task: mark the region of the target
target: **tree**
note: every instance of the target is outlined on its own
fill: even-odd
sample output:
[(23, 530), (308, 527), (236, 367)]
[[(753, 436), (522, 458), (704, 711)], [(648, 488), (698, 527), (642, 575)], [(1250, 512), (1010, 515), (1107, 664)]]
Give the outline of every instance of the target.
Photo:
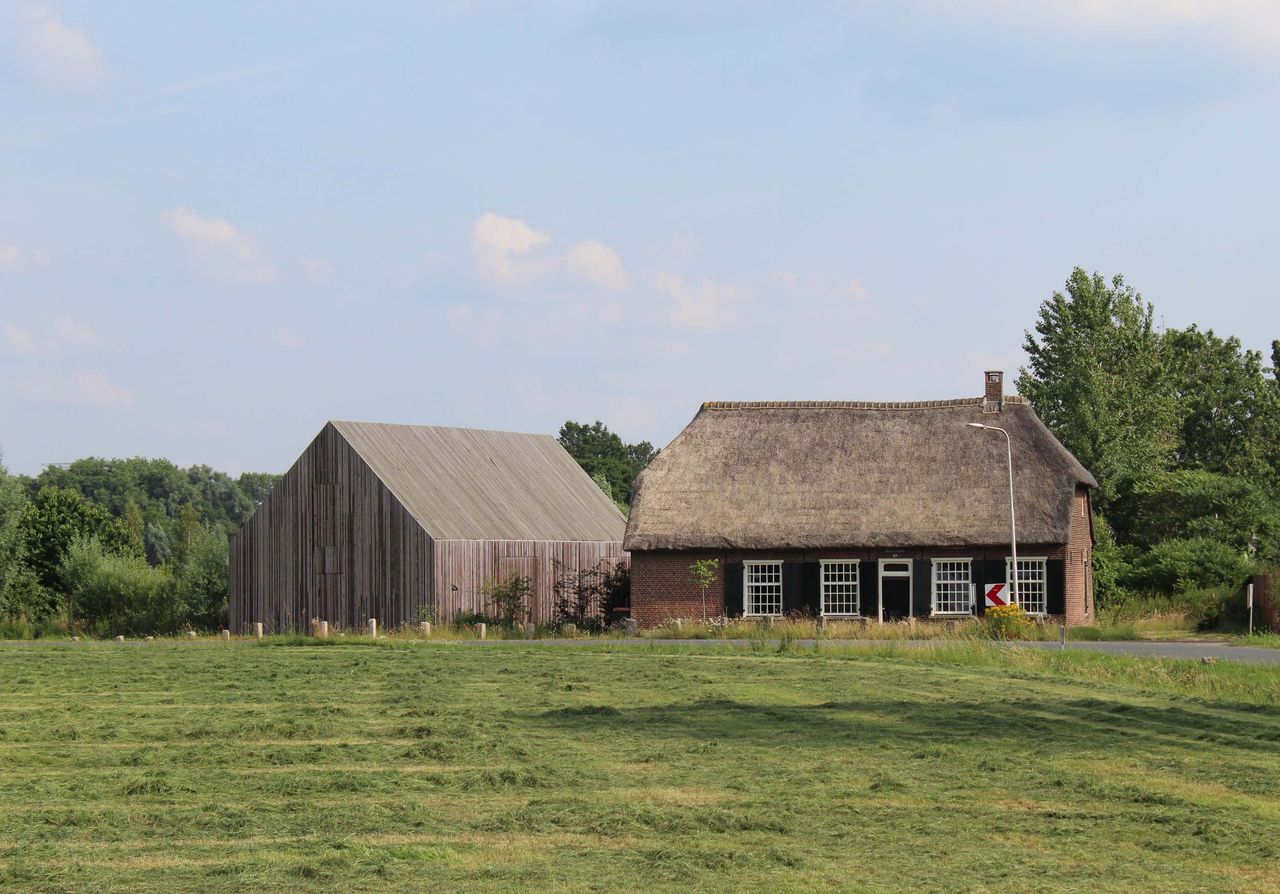
[(481, 592), (487, 597), (499, 623), (509, 626), (524, 622), (528, 613), (528, 600), (533, 591), (533, 582), (529, 576), (516, 575), (503, 582), (493, 580), (485, 582)]
[(706, 620), (706, 590), (716, 582), (719, 565), (718, 559), (708, 558), (693, 562), (689, 567), (689, 577), (691, 582), (700, 589), (702, 606), (702, 619)]
[(1167, 376), (1152, 307), (1117, 274), (1109, 283), (1101, 276), (1076, 268), (1066, 282), (1066, 294), (1057, 291), (1041, 306), (1034, 333), (1028, 332), (1023, 346), (1030, 360), (1019, 376), (1018, 391), (1029, 399), (1046, 425), (1100, 482), (1097, 504), (1104, 510), (1123, 493), (1128, 485), (1168, 466), (1174, 446), (1176, 400)]
[(1243, 475), (1255, 481), (1280, 473), (1280, 391), (1266, 373), (1260, 351), (1245, 350), (1237, 337), (1220, 338), (1211, 330), (1202, 332), (1194, 325), (1184, 330), (1171, 329), (1164, 333), (1162, 347), (1178, 407), (1179, 421), (1174, 459), (1178, 467), (1202, 469), (1226, 475)]
[(18, 478), (10, 475), (0, 461), (0, 615), (10, 614), (7, 595), (10, 581), (19, 565), (18, 546), (18, 523), (26, 498), (21, 482)]
[(22, 563), (32, 572), (35, 581), (44, 591), (44, 604), (28, 606), (38, 621), (57, 613), (58, 595), (64, 590), (59, 568), (72, 542), (78, 538), (94, 538), (104, 551), (119, 555), (135, 555), (131, 538), (125, 526), (106, 510), (84, 498), (78, 492), (54, 486), (45, 486), (24, 506), (18, 521), (17, 541)]
[(269, 495), (271, 491), (282, 476), (274, 473), (264, 473), (244, 472), (236, 479), (236, 483), (247, 498), (256, 506), (261, 504)]
[(610, 485), (609, 492), (614, 499), (629, 505), (633, 497), (632, 484), (635, 478), (658, 453), (648, 441), (628, 445), (599, 421), (589, 425), (566, 420), (559, 433), (559, 441), (566, 450), (593, 479), (598, 475), (603, 475)]

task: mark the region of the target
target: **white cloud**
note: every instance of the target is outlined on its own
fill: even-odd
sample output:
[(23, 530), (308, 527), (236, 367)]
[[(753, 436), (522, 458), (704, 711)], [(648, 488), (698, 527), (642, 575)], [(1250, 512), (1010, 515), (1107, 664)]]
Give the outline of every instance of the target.
[(29, 331), (5, 322), (2, 328), (4, 339), (9, 348), (16, 353), (29, 355), (39, 353), (35, 338)]
[(99, 372), (88, 370), (79, 373), (72, 379), (46, 379), (31, 384), (26, 388), (27, 396), (36, 401), (55, 404), (88, 405), (109, 408), (126, 408), (134, 406), (135, 398), (132, 392), (110, 381)]
[(505, 283), (521, 283), (546, 270), (549, 265), (546, 260), (533, 257), (534, 251), (551, 241), (550, 235), (531, 228), (523, 220), (504, 217), (487, 211), (474, 223), (472, 235), (472, 251), (479, 272), (488, 279)]
[(15, 272), (22, 270), (25, 265), (25, 255), (21, 248), (16, 245), (10, 244), (8, 245), (0, 245), (0, 271)]
[(1280, 4), (1272, 0), (1058, 0), (1052, 3), (1029, 3), (1024, 0), (934, 0), (934, 5), (954, 14), (975, 14), (992, 16), (1031, 26), (1121, 33), (1131, 36), (1143, 36), (1171, 28), (1194, 29), (1199, 33), (1215, 34), (1246, 44), (1275, 46), (1280, 40)]
[(674, 273), (664, 272), (654, 276), (654, 287), (660, 293), (673, 300), (667, 316), (674, 325), (684, 328), (708, 330), (734, 324), (738, 317), (738, 309), (744, 298), (733, 284), (716, 282), (706, 278), (695, 284)]
[(26, 26), (22, 41), (22, 48), (30, 75), (50, 88), (83, 91), (90, 90), (99, 85), (105, 77), (106, 69), (101, 53), (83, 30), (66, 24), (50, 6), (41, 3), (30, 6), (26, 16)]
[(599, 288), (619, 292), (627, 287), (629, 278), (617, 254), (602, 242), (590, 240), (574, 244), (565, 255), (565, 266), (570, 275), (577, 279)]
[(317, 286), (327, 286), (332, 283), (334, 270), (333, 264), (328, 260), (321, 258), (302, 258), (299, 263), (308, 281)]
[(64, 316), (57, 320), (55, 326), (55, 336), (57, 341), (65, 345), (80, 346), (88, 346), (100, 343), (103, 337), (86, 325)]
[(214, 273), (237, 281), (263, 283), (275, 281), (277, 277), (276, 269), (263, 259), (255, 243), (227, 220), (219, 218), (203, 218), (187, 207), (175, 207), (164, 212), (163, 219), (169, 227), (187, 246), (194, 261)]

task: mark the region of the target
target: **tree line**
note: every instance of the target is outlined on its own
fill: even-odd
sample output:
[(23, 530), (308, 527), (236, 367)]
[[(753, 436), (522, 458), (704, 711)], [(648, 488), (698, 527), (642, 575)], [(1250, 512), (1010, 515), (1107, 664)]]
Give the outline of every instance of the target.
[(1261, 352), (1244, 347), (1240, 339), (1197, 328), (1159, 327), (1154, 306), (1118, 275), (1110, 279), (1076, 268), (1061, 290), (1042, 303), (1033, 331), (1027, 331), (1024, 346), (1029, 361), (1018, 378), (1018, 389), (1062, 443), (1097, 477), (1100, 487), (1094, 495), (1096, 548), (1094, 556), (1095, 586), (1100, 605), (1116, 604), (1144, 593), (1181, 598), (1212, 623), (1252, 572), (1280, 558), (1280, 343), (1273, 340), (1268, 364)]
[(34, 477), (10, 475), (0, 464), (0, 618), (16, 635), (69, 628), (100, 633), (161, 633), (187, 629), (217, 629), (227, 618), (227, 566), (229, 538), (268, 494), (278, 475), (250, 472), (234, 478), (205, 466), (180, 467), (164, 459), (113, 459), (85, 458), (65, 466), (50, 466)]

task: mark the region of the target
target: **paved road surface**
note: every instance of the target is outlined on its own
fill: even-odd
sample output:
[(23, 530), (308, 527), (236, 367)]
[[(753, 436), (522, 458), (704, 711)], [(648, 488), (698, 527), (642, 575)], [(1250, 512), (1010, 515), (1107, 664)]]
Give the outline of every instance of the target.
[[(1099, 651), (1107, 654), (1197, 660), (1208, 657), (1224, 660), (1280, 665), (1280, 649), (1234, 646), (1225, 643), (1128, 641), (1088, 642), (1067, 642), (1067, 649)], [(743, 639), (711, 640), (661, 639), (644, 638), (604, 640), (585, 638), (581, 639), (505, 640), (457, 640), (456, 645), (479, 647), (539, 646), (572, 647), (621, 645), (642, 646), (647, 645), (684, 646), (692, 648), (713, 648), (725, 646), (749, 646), (751, 641)], [(128, 640), (123, 644), (108, 640), (94, 640), (77, 643), (61, 641), (14, 641), (0, 642), (0, 648), (29, 647), (39, 644), (69, 648), (137, 646), (145, 645), (143, 640)], [(884, 645), (896, 642), (909, 642), (914, 645), (940, 644), (945, 641), (919, 640), (915, 641), (839, 640), (823, 640), (827, 645)], [(156, 644), (212, 647), (221, 645), (220, 641), (207, 639), (192, 641), (177, 639), (165, 639)], [(1009, 642), (1005, 647), (1018, 648), (1059, 649), (1058, 642)], [(798, 646), (812, 647), (815, 641), (811, 639), (795, 640)], [(433, 640), (438, 643), (449, 642), (444, 640)]]

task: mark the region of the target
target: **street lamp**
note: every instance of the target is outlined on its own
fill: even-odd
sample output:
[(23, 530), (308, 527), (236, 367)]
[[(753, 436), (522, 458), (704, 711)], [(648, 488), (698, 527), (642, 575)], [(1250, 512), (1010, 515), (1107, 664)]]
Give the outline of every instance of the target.
[(1008, 470), (1011, 528), (1012, 573), (1010, 577), (1010, 598), (1013, 603), (1019, 603), (1017, 581), (1018, 568), (1017, 559), (1016, 513), (1014, 499), (1014, 486), (1011, 439), (1006, 429), (975, 422), (965, 424), (973, 428), (999, 432), (1004, 435), (1006, 441), (1008, 460)]

